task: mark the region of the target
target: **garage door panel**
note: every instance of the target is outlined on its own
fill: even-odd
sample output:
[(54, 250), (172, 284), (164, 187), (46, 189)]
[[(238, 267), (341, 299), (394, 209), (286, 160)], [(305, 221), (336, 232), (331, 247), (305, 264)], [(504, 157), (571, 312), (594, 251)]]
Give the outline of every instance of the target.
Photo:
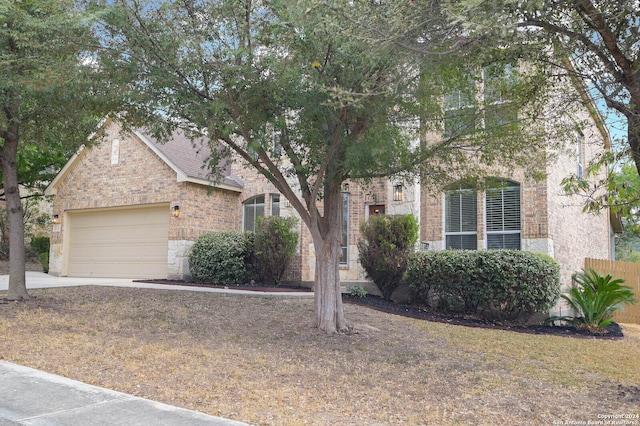
[(168, 205), (147, 207), (78, 212), (69, 214), (70, 232), (68, 276), (140, 278), (166, 278), (167, 272), (169, 209)]

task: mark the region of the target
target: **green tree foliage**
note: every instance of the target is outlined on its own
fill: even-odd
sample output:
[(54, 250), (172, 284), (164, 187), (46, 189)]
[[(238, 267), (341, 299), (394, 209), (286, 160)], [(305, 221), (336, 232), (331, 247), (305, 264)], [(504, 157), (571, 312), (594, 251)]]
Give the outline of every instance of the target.
[(115, 92), (107, 90), (99, 82), (100, 73), (92, 63), (87, 48), (93, 39), (86, 16), (81, 14), (72, 0), (26, 0), (18, 1), (0, 0), (0, 66), (2, 77), (0, 81), (0, 163), (3, 182), (2, 189), (8, 212), (10, 259), (9, 299), (29, 299), (25, 284), (25, 251), (23, 213), (20, 201), (20, 185), (33, 188), (40, 186), (50, 178), (54, 167), (61, 165), (68, 154), (74, 152), (87, 138), (96, 125), (101, 114), (113, 106), (110, 102)]
[[(130, 95), (126, 118), (155, 132), (158, 136), (167, 135), (175, 127), (182, 127), (193, 135), (208, 135), (216, 149), (209, 165), (218, 164), (219, 157), (235, 154), (262, 174), (287, 198), (311, 233), (316, 253), (315, 300), (316, 326), (328, 333), (347, 330), (340, 294), (339, 263), (342, 204), (341, 183), (349, 178), (366, 180), (397, 174), (415, 174), (423, 164), (425, 181), (445, 181), (455, 170), (462, 173), (477, 169), (461, 163), (467, 156), (489, 164), (503, 164), (504, 156), (522, 159), (543, 153), (540, 134), (491, 139), (483, 130), (473, 140), (459, 135), (419, 145), (420, 135), (441, 127), (443, 118), (434, 113), (431, 120), (418, 120), (424, 108), (441, 103), (443, 89), (438, 80), (427, 77), (438, 74), (448, 61), (440, 59), (427, 63), (390, 42), (379, 42), (355, 36), (356, 26), (338, 18), (336, 12), (314, 0), (298, 2), (257, 2), (245, 0), (199, 0), (169, 1), (95, 0), (105, 13), (98, 31), (105, 48), (100, 57), (100, 66), (111, 71)], [(349, 8), (354, 21), (364, 20), (372, 10), (370, 2), (356, 1)], [(448, 38), (444, 25), (429, 43)], [(284, 155), (279, 155), (273, 147), (276, 136)], [(477, 56), (460, 59), (473, 64)], [(468, 72), (454, 67), (447, 72)], [(435, 21), (443, 18), (434, 10)]]
[[(479, 39), (485, 37), (501, 40), (503, 45), (541, 52), (529, 55), (528, 60), (550, 70), (548, 77), (555, 80), (566, 76), (580, 82), (589, 92), (588, 96), (563, 97), (559, 103), (564, 109), (573, 103), (597, 103), (609, 113), (612, 122), (617, 115), (622, 123), (608, 123), (623, 129), (624, 135), (613, 144), (614, 153), (601, 156), (591, 165), (593, 170), (609, 167), (623, 155), (632, 162), (637, 175), (640, 170), (640, 80), (638, 71), (640, 67), (640, 30), (640, 3), (636, 0), (604, 1), (585, 0), (523, 1), (505, 1), (497, 2), (490, 0), (474, 1), (460, 0), (447, 3), (446, 8), (468, 31)], [(605, 191), (612, 183), (605, 180), (598, 188), (600, 195), (593, 197), (593, 185), (586, 185), (575, 176), (565, 182), (566, 189), (586, 196), (586, 210), (593, 210), (616, 205), (610, 203)], [(626, 201), (632, 202), (634, 197)]]
[(32, 236), (30, 244), (31, 248), (38, 258), (39, 259), (45, 273), (48, 273), (49, 267), (49, 258), (50, 242), (50, 238), (45, 236)]
[(254, 256), (258, 274), (261, 280), (266, 283), (279, 285), (286, 270), (295, 256), (296, 249), (298, 242), (298, 234), (294, 229), (298, 221), (292, 217), (285, 218), (271, 216), (258, 218), (254, 238)]
[(623, 226), (623, 232), (615, 237), (616, 259), (635, 262), (640, 262), (640, 176), (637, 171), (635, 165), (622, 159), (623, 163), (616, 166), (599, 180), (591, 183), (589, 177), (598, 175), (602, 176), (601, 169), (615, 163), (614, 154), (604, 156), (604, 160), (590, 165), (586, 168), (583, 179), (573, 175), (562, 180), (565, 192), (569, 194), (578, 194), (583, 196), (584, 211), (599, 212), (609, 207), (619, 216)]
[(385, 299), (390, 300), (393, 292), (400, 284), (406, 269), (409, 256), (413, 251), (418, 235), (419, 225), (413, 214), (389, 217), (385, 216), (371, 216), (368, 222), (364, 222), (361, 227), (361, 238), (358, 242), (359, 260), (366, 272), (367, 276), (373, 280)]
[(633, 291), (630, 287), (622, 285), (625, 279), (614, 279), (611, 274), (603, 275), (591, 268), (574, 274), (573, 278), (575, 285), (569, 289), (567, 294), (561, 296), (576, 313), (576, 316), (551, 317), (548, 321), (569, 321), (578, 327), (584, 328), (597, 333), (613, 322), (613, 316), (616, 311), (623, 308), (621, 304), (636, 304), (636, 300)]

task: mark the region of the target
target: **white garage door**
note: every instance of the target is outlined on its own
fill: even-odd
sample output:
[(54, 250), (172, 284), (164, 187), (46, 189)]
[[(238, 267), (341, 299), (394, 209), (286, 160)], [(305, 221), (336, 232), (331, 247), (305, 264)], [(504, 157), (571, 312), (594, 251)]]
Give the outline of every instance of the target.
[(157, 278), (167, 278), (168, 248), (169, 204), (123, 209), (104, 209), (93, 211), (71, 212), (67, 215), (69, 227), (69, 255), (67, 275), (79, 277)]

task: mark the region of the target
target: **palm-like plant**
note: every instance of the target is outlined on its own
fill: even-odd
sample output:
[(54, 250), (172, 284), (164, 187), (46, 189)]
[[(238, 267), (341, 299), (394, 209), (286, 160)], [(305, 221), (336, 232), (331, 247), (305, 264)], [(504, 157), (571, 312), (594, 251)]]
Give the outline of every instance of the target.
[(585, 328), (593, 332), (597, 332), (612, 323), (615, 311), (623, 308), (622, 303), (635, 304), (636, 300), (632, 288), (622, 285), (624, 279), (613, 279), (612, 274), (602, 275), (591, 269), (575, 273), (572, 277), (575, 284), (566, 294), (561, 296), (579, 316), (572, 316), (554, 317), (548, 320), (553, 321), (561, 320), (570, 322), (577, 327)]

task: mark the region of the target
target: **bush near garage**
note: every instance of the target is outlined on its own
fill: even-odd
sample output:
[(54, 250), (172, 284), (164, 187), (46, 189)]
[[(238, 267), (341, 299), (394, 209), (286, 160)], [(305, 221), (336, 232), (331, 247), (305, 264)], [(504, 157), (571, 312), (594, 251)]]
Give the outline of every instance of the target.
[(191, 249), (189, 257), (189, 266), (192, 277), (198, 282), (216, 285), (239, 285), (247, 283), (252, 279), (253, 263), (253, 238), (252, 234), (237, 232), (206, 233), (199, 237)]
[(470, 315), (489, 320), (516, 321), (527, 321), (534, 313), (546, 313), (553, 307), (560, 295), (559, 265), (548, 256), (516, 250), (489, 250), (485, 251), (448, 250), (417, 253), (410, 258), (405, 278), (409, 283), (412, 294), (412, 302), (431, 307), (446, 313)]
[(43, 268), (43, 272), (48, 273), (49, 267), (49, 258), (50, 242), (50, 238), (45, 236), (34, 236), (31, 238), (30, 245), (31, 249), (39, 260)]

